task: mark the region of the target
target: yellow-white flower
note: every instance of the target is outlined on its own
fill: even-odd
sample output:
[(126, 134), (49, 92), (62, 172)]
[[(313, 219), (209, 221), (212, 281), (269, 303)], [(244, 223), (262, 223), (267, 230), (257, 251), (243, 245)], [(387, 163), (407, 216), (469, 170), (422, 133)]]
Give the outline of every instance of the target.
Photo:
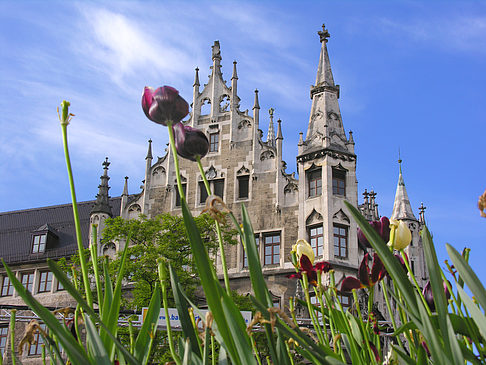
[(290, 252), (295, 252), (298, 260), (300, 261), (301, 256), (304, 255), (308, 257), (313, 265), (315, 257), (314, 252), (311, 246), (307, 241), (303, 239), (299, 239), (292, 247), (292, 251)]
[(411, 232), (405, 222), (401, 220), (400, 221), (392, 219), (390, 221), (390, 230), (391, 228), (390, 237), (390, 242), (387, 244), (397, 250), (401, 250), (407, 247), (411, 243), (412, 237)]

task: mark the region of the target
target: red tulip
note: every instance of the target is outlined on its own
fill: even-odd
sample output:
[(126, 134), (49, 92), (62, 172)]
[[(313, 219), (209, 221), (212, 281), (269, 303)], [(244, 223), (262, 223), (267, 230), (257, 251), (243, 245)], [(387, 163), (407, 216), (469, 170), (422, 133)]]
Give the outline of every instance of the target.
[(353, 289), (369, 288), (373, 286), (378, 282), (383, 279), (386, 274), (386, 270), (382, 262), (376, 253), (374, 253), (373, 258), (373, 262), (371, 270), (370, 270), (368, 265), (369, 255), (370, 254), (366, 253), (360, 265), (358, 275), (359, 279), (354, 277), (347, 277), (342, 281), (341, 291), (350, 291)]
[(142, 98), (142, 108), (148, 119), (164, 126), (171, 125), (180, 122), (189, 112), (189, 107), (187, 102), (181, 97), (176, 89), (169, 86), (165, 86), (155, 89), (145, 86)]
[(314, 267), (310, 260), (306, 255), (302, 255), (299, 262), (300, 264), (299, 272), (286, 276), (289, 278), (295, 278), (302, 279), (302, 273), (305, 272), (307, 276), (309, 283), (317, 287), (318, 274), (325, 273), (329, 272), (332, 268), (331, 263), (324, 261), (316, 263)]
[[(370, 224), (380, 236), (386, 244), (389, 240), (390, 232), (390, 226), (389, 228), (390, 223), (388, 217), (383, 217), (378, 221), (373, 221), (369, 222)], [(360, 228), (358, 228), (358, 240), (361, 245), (366, 247), (371, 248), (371, 246), (368, 241), (366, 237)]]
[(195, 161), (198, 156), (201, 158), (207, 154), (209, 150), (209, 142), (205, 134), (200, 130), (189, 126), (185, 126), (181, 122), (176, 123), (172, 126), (174, 133), (175, 141), (175, 145), (178, 155), (182, 157), (190, 160)]

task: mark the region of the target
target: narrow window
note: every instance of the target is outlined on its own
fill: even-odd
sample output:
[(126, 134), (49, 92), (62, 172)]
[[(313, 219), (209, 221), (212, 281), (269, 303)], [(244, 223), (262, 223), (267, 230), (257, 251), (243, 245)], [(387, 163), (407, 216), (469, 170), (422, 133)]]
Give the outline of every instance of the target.
[(39, 293), (44, 292), (49, 292), (51, 291), (52, 283), (52, 272), (48, 271), (44, 271), (40, 273), (39, 284), (38, 291)]
[(311, 197), (320, 196), (322, 193), (322, 170), (320, 169), (314, 169), (316, 170), (309, 171), (307, 175), (308, 181), (308, 196)]
[(351, 306), (351, 296), (347, 293), (338, 292), (337, 295), (337, 297), (343, 308), (345, 310)]
[(264, 264), (269, 265), (280, 264), (280, 233), (270, 233), (272, 234), (267, 234), (263, 236), (264, 242)]
[(13, 295), (13, 287), (8, 276), (3, 276), (2, 281), (1, 297), (2, 296), (9, 296)]
[(224, 187), (224, 179), (218, 179), (212, 181), (213, 187), (213, 193), (223, 199)]
[[(180, 207), (181, 205), (181, 196), (180, 198), (179, 191), (177, 185), (173, 187), (175, 188), (176, 194), (176, 198), (175, 205), (176, 207)], [(182, 189), (185, 196), (186, 194), (186, 184), (182, 184)]]
[(320, 226), (310, 227), (308, 231), (310, 244), (312, 246), (314, 253), (316, 257), (319, 257), (323, 255), (323, 227), (321, 224)]
[[(30, 356), (42, 355), (42, 346), (44, 343), (43, 339), (38, 330), (34, 335), (34, 344), (31, 345), (29, 349), (28, 354)], [(47, 330), (45, 324), (40, 324), (40, 327), (45, 331)]]
[(345, 190), (346, 186), (345, 182), (346, 178), (346, 172), (342, 170), (333, 169), (332, 174), (333, 195), (345, 196)]
[(215, 133), (212, 133), (208, 136), (210, 137), (209, 140), (210, 143), (209, 152), (218, 152), (219, 146), (219, 132)]
[(8, 337), (8, 326), (4, 325), (3, 324), (0, 328), (0, 350), (1, 356), (3, 356), (5, 352), (7, 339)]
[(43, 253), (45, 250), (47, 234), (42, 234), (41, 235), (37, 235), (33, 236), (33, 240), (32, 253)]
[(347, 248), (348, 244), (347, 227), (339, 225), (334, 225), (333, 230), (334, 228), (334, 256), (337, 257), (342, 258), (346, 258), (347, 256)]
[(201, 181), (198, 183), (200, 195), (200, 201), (199, 199), (200, 204), (205, 204), (206, 200), (208, 196), (207, 191), (205, 185), (203, 181)]
[(412, 260), (410, 260), (411, 266), (411, 270), (414, 275), (415, 275), (415, 262)]
[(34, 277), (34, 273), (23, 273), (21, 277), (21, 282), (24, 287), (29, 291), (32, 292), (33, 286)]
[(247, 199), (249, 196), (249, 175), (242, 175), (244, 176), (239, 176), (237, 177), (238, 183), (238, 199)]

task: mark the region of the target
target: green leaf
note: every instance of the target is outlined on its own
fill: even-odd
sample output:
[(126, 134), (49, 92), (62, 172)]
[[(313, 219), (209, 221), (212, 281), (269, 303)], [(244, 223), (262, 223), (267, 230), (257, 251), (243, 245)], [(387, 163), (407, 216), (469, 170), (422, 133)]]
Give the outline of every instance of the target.
[(143, 364), (147, 363), (149, 356), (150, 349), (154, 334), (152, 331), (155, 325), (156, 329), (160, 312), (161, 304), (161, 300), (159, 287), (157, 283), (146, 315), (139, 333), (136, 339), (134, 347), (134, 356), (139, 362)]
[(87, 343), (89, 348), (89, 352), (93, 359), (95, 364), (106, 365), (112, 365), (108, 354), (94, 324), (93, 323), (89, 315), (85, 315), (85, 319), (87, 335), (88, 340)]
[(357, 343), (357, 344), (361, 344), (364, 343), (363, 337), (361, 333), (360, 327), (358, 323), (356, 318), (348, 312), (346, 312), (346, 316), (351, 329), (351, 334)]
[(192, 352), (201, 355), (195, 333), (190, 316), (188, 312), (190, 305), (183, 294), (182, 290), (179, 285), (179, 279), (173, 267), (169, 263), (169, 268), (171, 285), (175, 303), (178, 313), (184, 335), (189, 338), (192, 350)]
[[(101, 321), (106, 324), (108, 323), (108, 319), (110, 315), (110, 308), (112, 307), (113, 299), (113, 295), (112, 282), (108, 270), (108, 266), (107, 257), (103, 262), (103, 268), (105, 280), (104, 285), (104, 294), (102, 306), (104, 310), (101, 311), (102, 314)], [(106, 349), (111, 353), (112, 344), (113, 344), (109, 337), (104, 329), (100, 330), (100, 335), (104, 344)], [(107, 326), (108, 330), (109, 328), (108, 324)]]
[(392, 345), (393, 350), (395, 351), (400, 358), (408, 364), (411, 365), (417, 365), (416, 361), (411, 358), (405, 353), (401, 351), (401, 349), (396, 346)]
[(430, 232), (428, 231), (427, 226), (424, 226), (421, 233), (425, 259), (430, 277), (430, 281), (439, 322), (439, 326), (442, 338), (444, 342), (443, 350), (446, 357), (450, 359), (454, 356), (451, 352), (451, 343), (448, 334), (447, 317), (448, 311), (447, 304), (447, 300), (445, 296), (443, 285), (442, 271), (438, 262), (437, 256)]
[(220, 347), (218, 363), (220, 365), (228, 365), (228, 361), (226, 349), (225, 351), (224, 347)]
[(29, 291), (27, 291), (4, 261), (2, 258), (2, 262), (5, 268), (10, 281), (19, 295), (30, 308), (36, 313), (59, 340), (64, 350), (71, 360), (73, 364), (88, 364), (89, 362), (87, 355), (85, 351), (74, 338), (64, 325), (62, 325), (56, 317), (36, 300)]
[(183, 365), (190, 365), (192, 364), (191, 357), (191, 351), (189, 339), (186, 339), (184, 349)]
[(458, 292), (464, 304), (471, 314), (471, 318), (473, 319), (477, 326), (483, 338), (486, 338), (486, 318), (484, 314), (468, 295), (466, 293), (462, 288), (458, 286)]
[(466, 284), (469, 288), (476, 299), (484, 310), (486, 310), (486, 291), (484, 287), (481, 282), (468, 263), (464, 259), (457, 251), (454, 247), (449, 244), (446, 244), (447, 251), (453, 262), (455, 267)]

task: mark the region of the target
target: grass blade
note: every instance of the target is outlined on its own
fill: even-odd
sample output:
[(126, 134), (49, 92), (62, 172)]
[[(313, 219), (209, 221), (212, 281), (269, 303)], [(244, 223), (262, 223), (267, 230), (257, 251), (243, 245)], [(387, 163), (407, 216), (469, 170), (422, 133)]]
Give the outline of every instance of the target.
[(89, 315), (86, 315), (85, 318), (86, 328), (88, 341), (87, 342), (89, 346), (89, 352), (94, 360), (94, 364), (107, 365), (111, 365), (111, 362), (105, 348), (103, 343), (97, 331), (96, 327), (93, 323)]

